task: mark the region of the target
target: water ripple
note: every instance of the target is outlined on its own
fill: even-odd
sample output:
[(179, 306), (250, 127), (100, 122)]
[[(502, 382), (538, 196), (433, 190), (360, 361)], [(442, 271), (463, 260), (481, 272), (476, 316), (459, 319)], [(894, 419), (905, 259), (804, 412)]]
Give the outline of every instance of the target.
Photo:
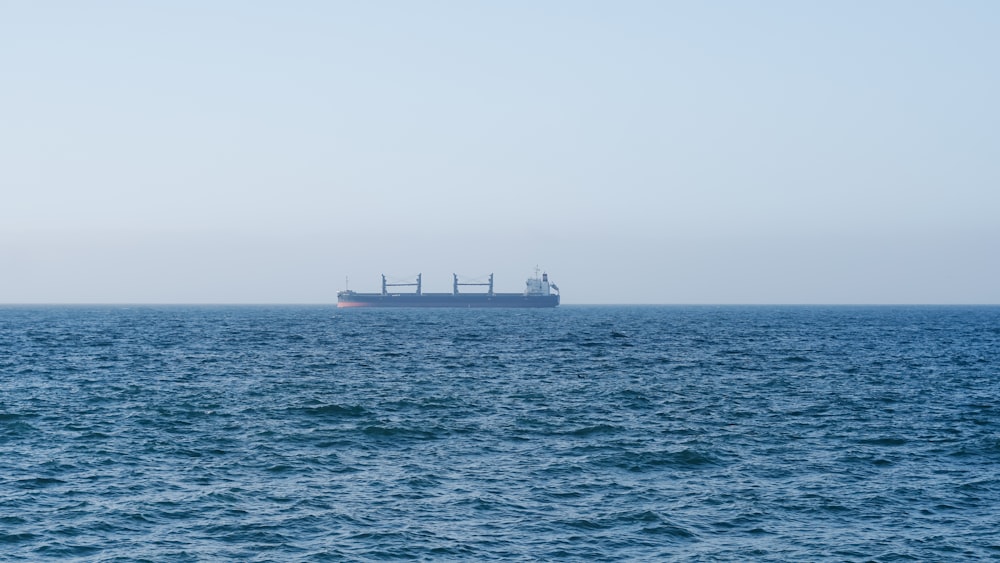
[(194, 561), (209, 560), (648, 560), (879, 561), (987, 559), (1000, 556), (1000, 309), (993, 307), (566, 307), (545, 311), (338, 311), (323, 307), (5, 307), (0, 319), (0, 560)]

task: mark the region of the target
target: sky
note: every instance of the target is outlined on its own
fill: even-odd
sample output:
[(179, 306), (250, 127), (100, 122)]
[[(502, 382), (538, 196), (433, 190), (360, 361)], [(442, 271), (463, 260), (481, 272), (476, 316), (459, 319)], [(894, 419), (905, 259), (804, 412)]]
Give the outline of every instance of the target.
[(399, 282), (423, 273), (424, 291), (449, 291), (453, 272), (470, 281), (495, 273), (497, 291), (521, 291), (537, 265), (561, 287), (564, 304), (1000, 304), (1000, 71), (1000, 3), (989, 1), (578, 1), (171, 1), (0, 1), (0, 303), (334, 303), (337, 290), (378, 291), (382, 273)]

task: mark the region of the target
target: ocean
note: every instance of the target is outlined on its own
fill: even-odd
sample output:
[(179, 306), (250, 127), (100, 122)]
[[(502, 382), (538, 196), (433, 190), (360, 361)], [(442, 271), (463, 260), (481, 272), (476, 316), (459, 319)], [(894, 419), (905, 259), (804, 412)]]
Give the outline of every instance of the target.
[(1000, 560), (1000, 307), (565, 306), (546, 310), (339, 310), (329, 306), (0, 306), (0, 561), (369, 561), (402, 560), (915, 561)]

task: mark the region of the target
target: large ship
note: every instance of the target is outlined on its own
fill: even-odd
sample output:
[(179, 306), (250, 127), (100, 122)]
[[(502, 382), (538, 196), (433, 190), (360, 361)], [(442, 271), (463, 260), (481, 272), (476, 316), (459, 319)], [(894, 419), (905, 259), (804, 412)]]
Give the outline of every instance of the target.
[[(526, 290), (520, 293), (494, 293), (493, 273), (489, 277), (489, 281), (484, 283), (460, 283), (457, 275), (453, 273), (453, 291), (449, 293), (423, 293), (421, 274), (418, 274), (415, 283), (388, 283), (385, 274), (382, 275), (382, 288), (380, 293), (359, 293), (348, 289), (338, 292), (338, 308), (357, 307), (452, 307), (465, 308), (480, 307), (503, 308), (542, 308), (558, 306), (560, 299), (558, 286), (549, 282), (547, 273), (542, 273), (540, 278), (536, 270), (536, 275), (526, 281)], [(488, 288), (484, 291), (466, 293), (460, 292), (460, 286), (482, 286)], [(389, 289), (402, 286), (416, 287), (415, 292), (404, 292), (400, 293)]]

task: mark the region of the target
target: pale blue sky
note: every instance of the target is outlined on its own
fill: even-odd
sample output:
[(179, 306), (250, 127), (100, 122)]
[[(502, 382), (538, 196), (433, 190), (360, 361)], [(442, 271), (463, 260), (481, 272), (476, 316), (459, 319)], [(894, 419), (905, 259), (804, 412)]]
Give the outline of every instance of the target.
[(62, 2), (0, 1), (0, 302), (333, 302), (347, 275), (354, 290), (377, 290), (380, 272), (401, 278), (423, 272), (427, 290), (448, 291), (452, 271), (475, 278), (495, 271), (499, 290), (519, 291), (537, 263), (561, 286), (565, 303), (1000, 303), (1000, 109), (1000, 3), (990, 1), (684, 2)]

